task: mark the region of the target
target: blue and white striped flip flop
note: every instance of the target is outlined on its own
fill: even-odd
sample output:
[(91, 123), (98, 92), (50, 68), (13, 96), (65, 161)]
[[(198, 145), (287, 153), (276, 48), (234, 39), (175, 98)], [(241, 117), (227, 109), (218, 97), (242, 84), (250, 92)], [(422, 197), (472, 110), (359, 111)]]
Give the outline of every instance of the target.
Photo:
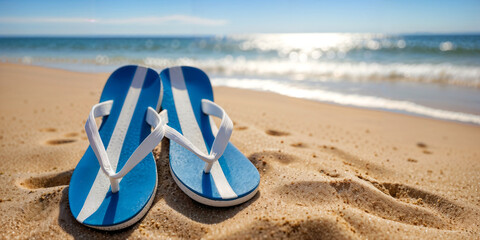
[[(90, 227), (105, 230), (115, 230), (124, 228), (133, 224), (145, 215), (152, 203), (155, 196), (157, 184), (157, 174), (156, 165), (152, 152), (154, 148), (163, 138), (166, 116), (162, 117), (157, 113), (161, 100), (161, 82), (156, 71), (147, 68), (135, 66), (124, 66), (114, 71), (106, 83), (100, 99), (100, 103), (93, 107), (85, 126), (90, 145), (76, 167), (71, 178), (69, 189), (69, 203), (71, 212), (78, 222)], [(99, 131), (94, 118), (104, 116)]]
[[(233, 128), (232, 122), (223, 109), (213, 102), (213, 90), (209, 79), (205, 73), (199, 69), (191, 67), (174, 67), (163, 70), (160, 75), (164, 91), (163, 97), (162, 108), (168, 111), (168, 124), (165, 128), (165, 136), (171, 140), (169, 153), (171, 173), (178, 186), (191, 198), (201, 203), (212, 206), (223, 207), (240, 204), (252, 198), (258, 190), (260, 175), (254, 165), (229, 141)], [(219, 130), (208, 115), (212, 115), (222, 119)]]

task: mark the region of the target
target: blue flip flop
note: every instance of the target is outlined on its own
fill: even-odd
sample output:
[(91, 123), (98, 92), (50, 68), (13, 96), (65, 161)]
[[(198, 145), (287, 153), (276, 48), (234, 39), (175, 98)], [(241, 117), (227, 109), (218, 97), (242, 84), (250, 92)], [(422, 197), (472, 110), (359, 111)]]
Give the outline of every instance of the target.
[[(257, 192), (260, 180), (260, 176), (256, 168), (229, 140), (233, 127), (232, 121), (221, 107), (213, 102), (213, 90), (209, 79), (203, 71), (196, 68), (183, 66), (170, 68), (163, 70), (160, 75), (163, 88), (163, 97), (162, 108), (168, 111), (168, 124), (165, 128), (165, 136), (171, 140), (169, 149), (170, 167), (173, 178), (180, 188), (191, 198), (201, 203), (212, 206), (223, 207), (240, 204), (252, 198)], [(219, 130), (208, 115), (212, 115), (222, 119)]]
[[(161, 116), (157, 112), (161, 103), (161, 82), (156, 71), (147, 68), (136, 66), (124, 66), (113, 72), (106, 83), (100, 99), (100, 103), (93, 107), (85, 126), (90, 145), (74, 170), (69, 187), (69, 203), (71, 212), (78, 222), (90, 227), (105, 230), (115, 230), (124, 228), (133, 224), (143, 217), (150, 207), (155, 196), (157, 185), (157, 174), (156, 165), (152, 152), (154, 148), (163, 138), (166, 116)], [(103, 116), (102, 123), (98, 131), (94, 118)]]

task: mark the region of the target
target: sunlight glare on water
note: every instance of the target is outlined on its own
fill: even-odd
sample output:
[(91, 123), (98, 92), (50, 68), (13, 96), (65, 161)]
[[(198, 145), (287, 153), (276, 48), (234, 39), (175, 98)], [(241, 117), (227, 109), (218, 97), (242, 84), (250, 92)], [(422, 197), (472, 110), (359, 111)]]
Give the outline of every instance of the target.
[[(318, 59), (320, 56), (324, 55), (328, 56), (328, 52), (338, 52), (345, 53), (353, 49), (367, 46), (368, 48), (376, 50), (381, 47), (380, 42), (373, 39), (380, 39), (385, 36), (381, 34), (360, 34), (338, 33), (298, 33), (296, 34), (265, 34), (243, 35), (238, 35), (232, 36), (232, 39), (242, 41), (240, 48), (243, 50), (248, 50), (257, 49), (261, 51), (277, 51), (280, 57), (291, 56), (291, 53), (296, 53), (296, 56), (307, 56), (314, 59)], [(301, 58), (293, 58), (289, 58), (293, 60), (300, 60)]]

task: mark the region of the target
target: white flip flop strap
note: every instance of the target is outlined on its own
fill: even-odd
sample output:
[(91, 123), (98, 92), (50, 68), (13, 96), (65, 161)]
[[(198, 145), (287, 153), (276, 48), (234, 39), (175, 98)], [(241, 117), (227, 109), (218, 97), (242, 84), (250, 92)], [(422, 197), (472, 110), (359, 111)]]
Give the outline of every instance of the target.
[[(218, 160), (223, 154), (225, 149), (229, 142), (233, 129), (233, 124), (231, 120), (224, 110), (218, 105), (211, 101), (203, 99), (202, 102), (202, 111), (206, 114), (215, 116), (222, 119), (220, 127), (212, 145), (210, 152), (208, 155), (200, 150), (190, 141), (177, 131), (169, 126), (165, 126), (165, 136), (170, 139), (187, 149), (196, 155), (201, 159), (207, 163), (211, 164)], [(206, 172), (210, 171), (208, 168)]]
[(225, 111), (218, 105), (212, 101), (203, 99), (202, 102), (202, 109), (205, 114), (211, 115), (220, 118), (221, 122), (220, 127), (212, 145), (210, 152), (211, 155), (218, 156), (216, 159), (220, 158), (223, 154), (228, 144), (233, 131), (233, 123)]
[(161, 141), (165, 135), (165, 127), (168, 121), (166, 109), (159, 114), (152, 108), (150, 106), (147, 110), (146, 120), (154, 129), (142, 142), (132, 154), (127, 161), (121, 170), (117, 173), (111, 176), (113, 178), (121, 178), (127, 174), (130, 171), (154, 149)]
[(113, 104), (113, 100), (109, 100), (101, 103), (99, 103), (93, 106), (85, 125), (85, 129), (90, 145), (96, 156), (100, 166), (103, 172), (108, 176), (114, 174), (113, 170), (109, 161), (107, 153), (104, 145), (97, 128), (98, 128), (94, 118), (101, 117), (109, 115)]
[(97, 117), (109, 115), (113, 104), (111, 100), (94, 105), (90, 113), (86, 123), (85, 128), (91, 147), (95, 154), (102, 170), (110, 179), (112, 190), (112, 192), (118, 192), (118, 179), (122, 178), (130, 171), (154, 149), (163, 138), (165, 134), (165, 130), (164, 126), (166, 125), (168, 120), (166, 114), (166, 110), (159, 114), (152, 108), (150, 106), (147, 110), (146, 120), (154, 129), (141, 143), (129, 158), (121, 170), (117, 174), (112, 168), (105, 148), (99, 134), (95, 119)]

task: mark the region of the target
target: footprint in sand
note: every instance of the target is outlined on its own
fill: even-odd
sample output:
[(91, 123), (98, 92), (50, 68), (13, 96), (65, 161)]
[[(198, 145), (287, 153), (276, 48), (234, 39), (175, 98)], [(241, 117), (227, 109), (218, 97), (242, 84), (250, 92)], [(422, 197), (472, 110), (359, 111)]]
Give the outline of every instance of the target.
[(419, 161), (417, 160), (412, 158), (408, 158), (407, 161), (409, 162), (416, 163)]
[(308, 145), (302, 142), (296, 142), (298, 143), (294, 143), (290, 144), (290, 146), (298, 148), (308, 148)]
[(73, 172), (73, 170), (68, 170), (70, 171), (66, 171), (58, 173), (53, 173), (38, 175), (40, 176), (31, 177), (20, 182), (20, 186), (23, 188), (32, 190), (35, 189), (44, 188), (48, 188), (67, 185), (69, 184), (71, 176)]
[(51, 145), (53, 146), (66, 144), (75, 142), (78, 140), (74, 139), (51, 139), (53, 140), (49, 140), (44, 143), (47, 145)]
[[(63, 138), (51, 139), (46, 141), (44, 145), (55, 146), (66, 144), (75, 142), (79, 140), (78, 138), (80, 135), (80, 133), (76, 132), (71, 132), (63, 134)], [(47, 128), (47, 129), (40, 130), (43, 131), (56, 132), (57, 130), (52, 128), (50, 129)], [(84, 140), (85, 140), (85, 137), (80, 138)]]
[(41, 132), (55, 132), (58, 130), (54, 128), (43, 128), (38, 130)]
[(429, 150), (428, 149), (428, 145), (422, 142), (419, 142), (415, 145), (419, 148), (424, 150), (422, 152), (425, 154), (432, 154), (434, 153)]
[(255, 220), (248, 224), (240, 227), (237, 230), (227, 234), (225, 239), (249, 239), (256, 235), (259, 235), (269, 239), (286, 239), (284, 238), (293, 239), (356, 239), (361, 238), (348, 228), (348, 223), (339, 224), (339, 220), (332, 216), (325, 216), (325, 217), (314, 219), (301, 219), (295, 220), (282, 218), (282, 220), (272, 221), (267, 218)]
[(79, 136), (79, 133), (75, 132), (72, 132), (64, 134), (65, 137), (75, 137)]
[(426, 144), (422, 142), (418, 142), (417, 145), (417, 147), (422, 148), (427, 148), (427, 145)]
[(348, 166), (354, 170), (374, 171), (386, 173), (393, 173), (392, 169), (390, 169), (382, 165), (370, 162), (362, 158), (343, 150), (333, 146), (322, 145), (324, 146), (317, 146), (322, 152), (330, 154), (334, 156), (334, 160), (341, 160), (344, 165)]
[(282, 164), (285, 165), (289, 164), (295, 161), (297, 161), (297, 157), (296, 157), (292, 155), (274, 151), (267, 151), (263, 152), (259, 152), (251, 154), (248, 158), (256, 167), (259, 170), (260, 174), (265, 174), (263, 173), (269, 172), (271, 162), (277, 162)]
[(290, 135), (290, 133), (276, 130), (268, 129), (267, 131), (266, 129), (266, 134), (273, 136), (286, 136)]
[(263, 151), (265, 152), (260, 152), (250, 155), (249, 159), (260, 159), (260, 160), (268, 162), (272, 160), (278, 162), (282, 164), (289, 164), (297, 160), (297, 157), (296, 157), (292, 155), (280, 152), (272, 151)]
[(239, 126), (237, 127), (236, 127), (233, 129), (241, 131), (246, 130), (249, 128), (246, 126)]
[(361, 181), (349, 180), (345, 180), (331, 183), (344, 202), (367, 213), (386, 219), (412, 225), (428, 226), (438, 228), (449, 228), (450, 224), (441, 217), (436, 215), (433, 210), (422, 207), (413, 205), (394, 198), (377, 188), (373, 188), (366, 183)]
[(343, 177), (336, 169), (331, 170), (327, 169), (320, 169), (319, 172), (327, 176), (332, 178), (336, 178)]
[(306, 181), (291, 183), (279, 188), (277, 191), (281, 194), (286, 194), (295, 203), (299, 202), (304, 204), (336, 202), (340, 198), (346, 204), (363, 212), (385, 219), (411, 225), (442, 229), (453, 230), (455, 221), (471, 221), (476, 217), (466, 207), (457, 204), (444, 198), (439, 195), (405, 185), (396, 183), (383, 183), (363, 178), (355, 178), (353, 179), (343, 179), (336, 181)]

